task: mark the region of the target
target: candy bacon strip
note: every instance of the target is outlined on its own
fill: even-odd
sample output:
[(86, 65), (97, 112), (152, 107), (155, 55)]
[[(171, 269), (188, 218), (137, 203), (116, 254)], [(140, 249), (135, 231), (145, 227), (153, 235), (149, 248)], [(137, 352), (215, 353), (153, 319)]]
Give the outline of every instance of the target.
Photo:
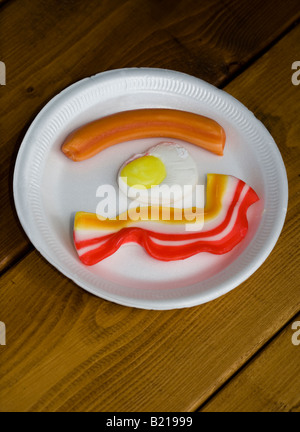
[(62, 146), (63, 153), (69, 158), (75, 161), (80, 161), (85, 160), (94, 156), (103, 150), (113, 145), (138, 139), (161, 137), (179, 139), (194, 144), (215, 154), (222, 156), (226, 139), (226, 135), (224, 130), (215, 120), (193, 113), (179, 110), (167, 109), (139, 109), (129, 111), (119, 112), (99, 119), (84, 125), (71, 133), (65, 140)]
[[(80, 212), (76, 214), (74, 224), (74, 243), (80, 259), (85, 265), (91, 266), (114, 254), (121, 246), (127, 243), (137, 243), (143, 247), (152, 258), (163, 261), (182, 260), (202, 252), (207, 252), (218, 255), (227, 253), (243, 240), (247, 233), (248, 229), (247, 211), (250, 206), (259, 200), (254, 190), (241, 180), (234, 177), (225, 175), (209, 174), (207, 184), (207, 197), (204, 212), (204, 224), (201, 231), (188, 232), (184, 229), (187, 224), (195, 223), (196, 219), (192, 220), (190, 214), (196, 214), (196, 209), (192, 209), (187, 220), (183, 209), (180, 221), (175, 215), (175, 210), (171, 208), (170, 221), (164, 221), (159, 217), (155, 220), (151, 219), (151, 207), (142, 207), (135, 221), (129, 219), (130, 213), (120, 215), (115, 219), (101, 219), (95, 214)], [(164, 214), (161, 208), (160, 215)], [(146, 228), (151, 224), (151, 229)]]

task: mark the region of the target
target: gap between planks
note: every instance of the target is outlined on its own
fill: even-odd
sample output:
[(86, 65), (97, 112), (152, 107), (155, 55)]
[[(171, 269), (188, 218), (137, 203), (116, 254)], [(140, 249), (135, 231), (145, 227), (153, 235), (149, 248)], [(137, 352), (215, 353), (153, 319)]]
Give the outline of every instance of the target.
[(257, 359), (258, 359), (261, 354), (275, 341), (293, 324), (293, 322), (297, 321), (299, 317), (300, 309), (296, 314), (285, 323), (281, 327), (268, 341), (264, 344), (239, 368), (216, 390), (194, 411), (196, 412), (200, 412), (207, 407), (207, 405), (215, 399), (230, 383), (248, 367), (252, 363)]
[[(258, 53), (252, 56), (252, 58), (245, 64), (241, 66), (234, 72), (222, 81), (217, 87), (221, 89), (225, 90), (227, 86), (244, 73), (256, 62), (260, 59), (277, 44), (300, 24), (300, 18), (297, 18), (292, 24), (279, 35), (272, 40), (268, 46), (263, 49)], [(25, 246), (24, 250), (19, 252), (17, 256), (13, 260), (0, 270), (0, 278), (8, 271), (17, 265), (21, 261), (29, 254), (34, 250), (34, 246), (30, 243)], [(15, 0), (0, 0), (0, 10), (2, 5)]]
[(269, 51), (283, 39), (299, 25), (300, 25), (300, 18), (297, 18), (294, 22), (289, 25), (285, 30), (283, 30), (281, 34), (276, 37), (265, 47), (258, 53), (253, 55), (250, 60), (243, 65), (241, 65), (239, 69), (234, 72), (222, 81), (222, 83), (218, 86), (220, 89), (224, 89), (237, 78), (253, 65)]

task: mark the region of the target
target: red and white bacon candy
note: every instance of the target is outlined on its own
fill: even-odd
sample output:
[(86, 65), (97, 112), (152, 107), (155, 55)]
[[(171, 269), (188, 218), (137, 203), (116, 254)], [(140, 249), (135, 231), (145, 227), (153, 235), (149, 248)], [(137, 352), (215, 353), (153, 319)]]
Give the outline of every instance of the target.
[[(179, 209), (169, 209), (169, 221), (163, 218), (164, 213), (163, 208), (158, 208), (158, 213), (153, 211), (152, 207), (141, 207), (138, 214), (135, 209), (134, 219), (129, 211), (120, 215), (114, 219), (105, 219), (91, 213), (79, 212), (75, 215), (74, 228), (74, 242), (79, 258), (84, 264), (89, 266), (94, 265), (115, 253), (123, 244), (136, 243), (142, 246), (151, 257), (163, 261), (181, 260), (203, 252), (208, 252), (214, 254), (224, 254), (230, 251), (243, 240), (248, 231), (247, 211), (249, 207), (259, 200), (254, 190), (244, 182), (232, 176), (216, 174), (208, 174), (207, 179), (206, 202), (205, 208), (200, 211), (191, 208), (189, 213), (184, 209), (180, 209), (181, 217), (177, 217)], [(191, 230), (191, 224), (199, 223), (199, 214), (203, 217), (201, 230)], [(153, 221), (153, 213), (157, 215)]]

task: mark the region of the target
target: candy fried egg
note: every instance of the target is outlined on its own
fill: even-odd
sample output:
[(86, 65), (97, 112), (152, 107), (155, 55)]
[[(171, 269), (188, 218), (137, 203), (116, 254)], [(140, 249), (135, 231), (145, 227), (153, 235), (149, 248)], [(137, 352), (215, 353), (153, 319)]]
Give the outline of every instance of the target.
[[(118, 182), (120, 190), (130, 198), (142, 203), (150, 205), (169, 204), (182, 199), (186, 193), (191, 192), (191, 188), (197, 184), (198, 180), (198, 172), (196, 164), (186, 148), (174, 143), (163, 142), (150, 149), (145, 153), (134, 156), (123, 164), (118, 173)], [(188, 192), (185, 186), (189, 187)]]

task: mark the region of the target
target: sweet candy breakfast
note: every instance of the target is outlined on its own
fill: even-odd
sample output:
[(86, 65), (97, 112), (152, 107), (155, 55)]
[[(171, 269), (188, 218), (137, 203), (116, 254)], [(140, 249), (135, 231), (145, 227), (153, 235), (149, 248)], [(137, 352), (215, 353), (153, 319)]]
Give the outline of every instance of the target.
[(71, 133), (66, 139), (62, 147), (62, 150), (66, 156), (75, 161), (81, 161), (92, 157), (106, 148), (120, 143), (138, 139), (164, 137), (186, 141), (221, 156), (222, 157), (226, 139), (225, 131), (217, 122), (209, 118), (196, 114), (184, 111), (169, 109), (140, 109), (121, 112), (104, 117), (83, 126)]
[[(122, 165), (117, 176), (120, 191), (136, 202), (136, 206), (112, 219), (108, 219), (94, 213), (78, 212), (75, 217), (74, 226), (74, 244), (80, 260), (87, 266), (92, 266), (112, 255), (125, 243), (135, 243), (143, 247), (148, 254), (155, 259), (163, 261), (183, 260), (202, 252), (207, 252), (219, 255), (229, 252), (244, 239), (248, 231), (247, 211), (259, 198), (253, 189), (241, 180), (230, 175), (216, 174), (207, 174), (206, 200), (204, 208), (173, 208), (170, 204), (185, 198), (185, 186), (196, 187), (198, 180), (198, 169), (192, 157), (184, 147), (171, 142), (161, 142), (143, 154), (135, 155)], [(81, 161), (92, 157), (106, 148), (120, 143), (143, 138), (172, 138), (187, 142), (220, 156), (223, 155), (226, 138), (224, 129), (214, 120), (192, 113), (169, 109), (142, 109), (122, 112), (105, 117), (83, 126), (69, 135), (63, 144), (62, 150), (66, 156), (75, 161)], [(166, 187), (171, 192), (173, 185), (180, 186), (167, 196), (161, 194), (162, 187)]]

